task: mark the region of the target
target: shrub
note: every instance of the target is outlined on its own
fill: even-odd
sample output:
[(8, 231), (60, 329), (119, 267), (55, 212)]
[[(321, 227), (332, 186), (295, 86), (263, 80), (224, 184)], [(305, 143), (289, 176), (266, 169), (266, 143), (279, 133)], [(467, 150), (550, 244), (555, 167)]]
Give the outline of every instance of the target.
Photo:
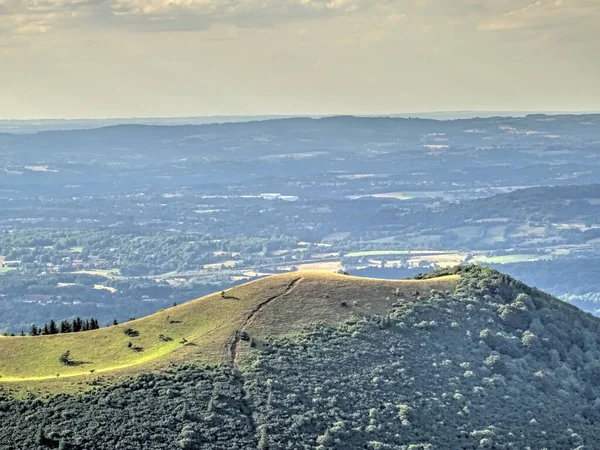
[(507, 367), (505, 363), (501, 358), (500, 355), (494, 354), (487, 357), (484, 362), (484, 365), (494, 373), (505, 375), (508, 371)]
[(59, 360), (63, 365), (70, 365), (71, 363), (70, 356), (70, 352), (68, 349), (67, 351), (60, 355)]
[(139, 336), (139, 332), (133, 329), (128, 327), (129, 328), (125, 328), (123, 331), (124, 334), (130, 337), (134, 337)]

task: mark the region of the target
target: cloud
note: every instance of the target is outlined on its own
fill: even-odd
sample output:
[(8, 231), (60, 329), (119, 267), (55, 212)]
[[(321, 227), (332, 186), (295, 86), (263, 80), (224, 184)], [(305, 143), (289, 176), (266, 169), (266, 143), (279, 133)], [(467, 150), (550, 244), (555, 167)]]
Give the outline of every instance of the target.
[(40, 34), (73, 28), (99, 28), (144, 31), (185, 30), (203, 30), (219, 24), (231, 25), (237, 27), (271, 27), (286, 23), (326, 19), (340, 16), (376, 14), (381, 16), (383, 26), (387, 26), (419, 24), (420, 29), (437, 29), (441, 26), (456, 27), (464, 26), (483, 32), (496, 32), (538, 28), (582, 27), (576, 21), (600, 23), (600, 0), (454, 0), (450, 2), (446, 0), (0, 0), (0, 35), (23, 35)]
[(42, 34), (51, 30), (54, 25), (76, 20), (88, 11), (95, 7), (102, 4), (103, 0), (0, 0), (0, 33), (9, 34)]
[(366, 1), (356, 0), (229, 0), (113, 0), (109, 2), (112, 10), (119, 14), (166, 15), (180, 11), (195, 12), (206, 15), (215, 14), (220, 14), (233, 16), (239, 13), (246, 13), (250, 11), (266, 11), (304, 9), (315, 11), (321, 11), (336, 10), (349, 12), (355, 10), (362, 4), (366, 4)]
[(524, 29), (546, 29), (567, 27), (577, 27), (583, 25), (591, 18), (600, 24), (600, 2), (593, 0), (538, 0), (522, 6), (512, 8), (502, 14), (484, 19), (478, 25), (478, 31), (508, 31)]
[[(110, 11), (121, 25), (132, 27), (138, 30), (191, 30), (204, 29), (217, 24), (223, 24), (241, 27), (269, 27), (285, 23), (324, 19), (356, 13), (363, 10), (375, 8), (376, 3), (369, 0), (110, 0)], [(385, 0), (384, 3), (397, 0)]]
[[(0, 33), (26, 34), (47, 32), (59, 26), (64, 27), (102, 26), (131, 28), (137, 30), (184, 30), (203, 29), (219, 23), (245, 27), (254, 26), (271, 26), (281, 23), (323, 18), (352, 13), (376, 6), (376, 2), (369, 0), (0, 0)], [(395, 0), (383, 0), (384, 4)]]

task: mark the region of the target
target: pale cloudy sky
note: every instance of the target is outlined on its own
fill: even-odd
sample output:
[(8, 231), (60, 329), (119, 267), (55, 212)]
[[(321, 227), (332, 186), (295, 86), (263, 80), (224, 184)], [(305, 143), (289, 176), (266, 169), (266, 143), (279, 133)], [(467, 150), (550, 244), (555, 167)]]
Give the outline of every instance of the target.
[(102, 117), (281, 114), (374, 114), (450, 110), (600, 110), (600, 0), (0, 0), (0, 118), (81, 117)]

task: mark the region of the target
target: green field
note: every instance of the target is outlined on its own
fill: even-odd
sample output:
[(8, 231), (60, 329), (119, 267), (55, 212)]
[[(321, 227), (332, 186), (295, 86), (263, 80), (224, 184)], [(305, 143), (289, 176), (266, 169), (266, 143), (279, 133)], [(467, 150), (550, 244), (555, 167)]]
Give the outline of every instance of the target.
[(470, 261), (475, 264), (503, 264), (536, 261), (544, 259), (548, 259), (549, 257), (544, 255), (528, 254), (516, 254), (512, 255), (489, 256), (481, 255), (477, 255)]
[(82, 274), (93, 275), (97, 275), (102, 276), (106, 278), (112, 278), (120, 276), (120, 269), (116, 268), (112, 269), (100, 269), (80, 270), (72, 273)]
[(398, 250), (381, 250), (379, 251), (366, 251), (354, 252), (348, 253), (343, 256), (348, 257), (353, 257), (374, 256), (397, 255), (412, 256), (435, 255), (449, 253), (444, 251), (420, 251)]

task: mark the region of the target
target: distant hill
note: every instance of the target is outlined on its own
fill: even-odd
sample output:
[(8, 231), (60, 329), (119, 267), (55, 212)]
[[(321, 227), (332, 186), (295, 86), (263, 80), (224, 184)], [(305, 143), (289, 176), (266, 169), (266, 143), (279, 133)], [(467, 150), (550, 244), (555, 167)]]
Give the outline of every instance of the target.
[[(238, 190), (250, 189), (251, 193), (280, 192), (309, 200), (315, 197), (340, 200), (373, 195), (390, 195), (418, 191), (465, 196), (477, 195), (478, 188), (484, 195), (491, 190), (522, 186), (580, 184), (596, 182), (600, 170), (598, 156), (600, 115), (532, 115), (524, 117), (486, 117), (443, 121), (423, 118), (338, 116), (318, 118), (300, 117), (245, 122), (165, 125), (128, 123), (92, 129), (57, 130), (28, 134), (0, 133), (0, 189), (8, 199), (22, 198), (28, 204), (40, 195), (55, 197), (81, 195), (106, 196), (136, 191), (185, 190), (201, 187), (219, 195), (233, 187)], [(25, 218), (37, 217), (32, 211)]]
[[(166, 159), (197, 154), (233, 160), (243, 158), (301, 152), (326, 151), (330, 153), (365, 151), (364, 146), (388, 146), (393, 142), (398, 150), (414, 149), (443, 150), (449, 148), (446, 153), (468, 150), (468, 158), (475, 156), (475, 161), (491, 157), (480, 150), (495, 148), (503, 149), (502, 154), (494, 155), (493, 161), (497, 164), (505, 163), (507, 156), (542, 162), (567, 148), (572, 153), (587, 155), (589, 148), (597, 148), (599, 114), (582, 115), (531, 115), (523, 117), (482, 117), (441, 120), (425, 117), (363, 117), (351, 116), (271, 118), (267, 116), (248, 121), (241, 117), (239, 122), (231, 122), (229, 117), (213, 121), (180, 121), (176, 122), (144, 121), (107, 122), (105, 126), (98, 128), (90, 123), (89, 128), (57, 129), (43, 129), (37, 133), (23, 134), (0, 132), (0, 148), (10, 151), (27, 149), (29, 155), (43, 156), (58, 149), (62, 153), (80, 152), (83, 147), (87, 154), (121, 156), (124, 149), (145, 155)], [(167, 149), (172, 154), (160, 155)], [(436, 144), (442, 144), (442, 148), (436, 148)], [(423, 147), (429, 143), (434, 147)]]
[[(161, 125), (167, 126), (188, 125), (197, 125), (219, 123), (233, 123), (290, 118), (307, 117), (319, 118), (324, 116), (307, 114), (298, 116), (280, 115), (224, 116), (177, 117), (169, 118), (121, 118), (99, 119), (49, 119), (27, 120), (0, 120), (0, 132), (13, 133), (33, 133), (42, 131), (57, 130), (90, 129), (115, 125), (130, 124)], [(447, 120), (500, 117), (522, 117), (533, 115), (545, 117), (550, 115), (558, 117), (576, 115), (583, 115), (590, 116), (598, 112), (544, 112), (506, 111), (440, 111), (438, 112), (425, 112), (382, 115), (370, 116), (374, 117), (415, 118), (422, 118), (440, 120)]]
[(450, 248), (468, 247), (472, 249), (516, 248), (541, 248), (557, 245), (594, 243), (600, 236), (600, 185), (595, 184), (587, 185), (544, 186), (521, 189), (480, 199), (469, 200), (458, 203), (446, 203), (439, 207), (423, 213), (406, 215), (398, 218), (398, 223), (424, 235), (443, 235), (442, 242)]
[(587, 185), (544, 186), (520, 189), (508, 193), (496, 195), (488, 198), (473, 200), (458, 207), (449, 208), (457, 217), (461, 216), (466, 222), (487, 219), (507, 218), (525, 221), (536, 221), (542, 223), (546, 223), (578, 220), (582, 223), (600, 220), (600, 184), (591, 184)]
[[(262, 280), (128, 324), (141, 333), (130, 340), (150, 345), (150, 337), (167, 329), (179, 340), (174, 326), (191, 327), (184, 334), (197, 345), (179, 346), (170, 353), (166, 367), (140, 365), (139, 376), (108, 377), (91, 374), (23, 384), (31, 393), (16, 401), (9, 392), (15, 382), (0, 382), (3, 394), (0, 403), (0, 449), (404, 449), (595, 449), (600, 435), (600, 320), (492, 269), (468, 266), (420, 276), (419, 280), (399, 282), (365, 280), (344, 276), (320, 276), (310, 273), (298, 273)], [(108, 347), (122, 326), (79, 334), (80, 341)], [(30, 341), (39, 343), (39, 359), (48, 351), (45, 342), (66, 339), (60, 336), (12, 340), (14, 352), (24, 351)], [(65, 390), (65, 382), (86, 393), (36, 398), (43, 389)], [(159, 325), (167, 316), (182, 323)], [(0, 341), (3, 349), (12, 338)], [(196, 358), (206, 362), (190, 364)]]

